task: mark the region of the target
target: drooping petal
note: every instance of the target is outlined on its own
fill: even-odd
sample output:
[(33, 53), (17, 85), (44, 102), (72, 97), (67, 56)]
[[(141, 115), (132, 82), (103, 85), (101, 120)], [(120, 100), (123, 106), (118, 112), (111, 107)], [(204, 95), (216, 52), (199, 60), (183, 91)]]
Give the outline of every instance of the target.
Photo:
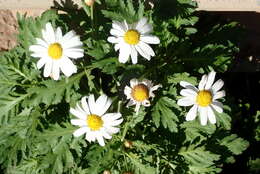
[(130, 80), (130, 84), (131, 88), (132, 88), (137, 85), (138, 85), (138, 80), (135, 78), (134, 78)]
[(126, 98), (129, 99), (131, 98), (131, 93), (132, 89), (128, 86), (125, 86), (124, 90), (124, 94), (128, 97)]

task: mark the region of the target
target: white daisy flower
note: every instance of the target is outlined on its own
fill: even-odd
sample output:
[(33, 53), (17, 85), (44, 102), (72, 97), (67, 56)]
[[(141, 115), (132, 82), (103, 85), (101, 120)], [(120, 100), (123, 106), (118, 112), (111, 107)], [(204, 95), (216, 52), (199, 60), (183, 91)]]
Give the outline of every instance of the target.
[(157, 90), (162, 85), (157, 85), (153, 86), (153, 83), (149, 80), (145, 79), (139, 82), (137, 79), (131, 79), (130, 82), (130, 87), (128, 86), (127, 85), (124, 89), (124, 93), (127, 97), (127, 99), (131, 99), (130, 100), (127, 105), (127, 107), (134, 105), (136, 105), (135, 110), (135, 112), (138, 112), (140, 108), (141, 105), (143, 105), (146, 107), (150, 106), (150, 103), (149, 98), (152, 97), (152, 98), (155, 97), (153, 91)]
[(33, 52), (31, 55), (33, 57), (40, 58), (37, 64), (37, 68), (40, 69), (44, 66), (44, 71), (43, 73), (44, 77), (51, 77), (55, 80), (58, 80), (60, 76), (60, 70), (68, 77), (77, 72), (77, 68), (69, 58), (75, 59), (80, 58), (84, 56), (84, 51), (82, 48), (83, 43), (80, 40), (79, 36), (76, 35), (74, 31), (71, 31), (62, 36), (62, 32), (60, 27), (58, 27), (55, 32), (54, 29), (50, 23), (46, 23), (46, 28), (42, 30), (42, 38), (36, 38), (37, 44), (29, 46), (29, 50)]
[[(114, 126), (117, 126), (121, 124), (123, 120), (121, 114), (122, 113), (106, 113), (110, 106), (112, 102), (106, 95), (102, 95), (95, 101), (94, 95), (92, 93), (89, 97), (83, 97), (81, 100), (81, 105), (77, 104), (75, 109), (73, 108), (70, 109), (70, 113), (71, 113), (77, 117), (79, 119), (72, 119), (71, 122), (73, 125), (80, 126), (80, 128), (76, 130), (73, 134), (76, 138), (86, 133), (85, 137), (87, 141), (92, 142), (96, 141), (97, 140), (100, 145), (103, 146), (105, 145), (104, 138), (106, 139), (110, 139), (112, 138), (112, 134), (118, 133), (120, 129)], [(86, 99), (88, 98), (88, 102)]]
[(110, 30), (110, 34), (114, 36), (111, 36), (107, 38), (108, 42), (116, 44), (115, 45), (115, 51), (119, 50), (119, 62), (124, 63), (126, 63), (130, 55), (133, 64), (137, 64), (137, 54), (139, 53), (140, 55), (148, 60), (150, 60), (152, 56), (156, 56), (153, 50), (149, 45), (150, 44), (159, 44), (160, 42), (159, 38), (150, 34), (151, 33), (153, 29), (152, 25), (147, 23), (147, 18), (142, 18), (142, 19), (137, 22), (138, 23), (131, 24), (127, 24), (125, 20), (124, 22), (113, 21), (112, 25), (112, 29)]
[(206, 125), (208, 119), (210, 123), (215, 124), (216, 122), (216, 118), (214, 112), (215, 110), (219, 113), (223, 113), (223, 104), (216, 100), (219, 99), (225, 96), (225, 92), (224, 90), (218, 91), (223, 87), (224, 83), (223, 80), (220, 79), (213, 84), (215, 78), (216, 72), (212, 71), (207, 75), (203, 75), (198, 88), (197, 88), (193, 85), (187, 82), (183, 81), (180, 82), (180, 85), (187, 89), (182, 89), (180, 93), (183, 97), (184, 98), (179, 99), (177, 103), (178, 105), (183, 106), (189, 106), (193, 105), (186, 116), (186, 121), (190, 121), (195, 119), (197, 115), (197, 111), (199, 112), (200, 120), (201, 125)]

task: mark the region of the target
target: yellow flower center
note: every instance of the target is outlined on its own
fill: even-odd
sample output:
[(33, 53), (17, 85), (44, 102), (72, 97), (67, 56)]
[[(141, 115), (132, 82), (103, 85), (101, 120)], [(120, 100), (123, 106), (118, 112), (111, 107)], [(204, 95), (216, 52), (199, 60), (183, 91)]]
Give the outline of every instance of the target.
[(212, 100), (212, 95), (210, 91), (206, 90), (201, 90), (203, 91), (199, 91), (197, 95), (196, 102), (197, 102), (199, 106), (204, 107), (205, 107), (211, 104)]
[(140, 39), (140, 35), (138, 31), (136, 30), (129, 30), (125, 33), (124, 38), (125, 42), (131, 45), (135, 45), (139, 43)]
[(63, 51), (62, 46), (58, 43), (54, 43), (50, 45), (48, 49), (48, 55), (53, 59), (57, 60), (61, 58)]
[(141, 84), (134, 86), (131, 92), (131, 94), (134, 100), (141, 102), (149, 98), (149, 90), (146, 85), (142, 84)]
[(100, 116), (93, 114), (91, 114), (87, 116), (87, 124), (91, 130), (95, 131), (100, 129), (103, 125), (103, 121)]

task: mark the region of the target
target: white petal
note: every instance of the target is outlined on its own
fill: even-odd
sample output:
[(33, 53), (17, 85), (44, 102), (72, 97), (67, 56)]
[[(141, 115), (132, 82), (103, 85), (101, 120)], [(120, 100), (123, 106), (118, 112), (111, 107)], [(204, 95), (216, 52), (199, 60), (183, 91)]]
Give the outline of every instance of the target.
[(70, 113), (77, 117), (78, 118), (84, 120), (86, 120), (86, 114), (80, 111), (73, 108), (70, 108)]
[(88, 131), (87, 127), (82, 127), (78, 129), (72, 134), (76, 137), (78, 137), (82, 135)]
[(51, 73), (52, 69), (52, 61), (47, 61), (44, 67), (44, 74), (43, 72), (44, 77), (49, 77)]
[(131, 46), (131, 59), (133, 64), (136, 64), (137, 62), (137, 54), (138, 54), (134, 46)]
[(140, 45), (141, 44), (137, 44), (136, 46), (135, 44), (135, 49), (137, 50), (140, 55), (148, 60), (151, 60), (151, 55), (150, 57), (149, 53), (145, 52), (146, 51), (142, 49)]
[(158, 84), (160, 85), (156, 85), (151, 88), (150, 87), (150, 91), (154, 91), (157, 90), (157, 89), (162, 87), (162, 85)]
[(49, 41), (51, 42), (49, 43), (54, 43), (55, 41), (55, 35), (54, 30), (51, 24), (52, 23), (47, 23), (46, 26), (46, 30), (45, 30), (48, 35), (49, 36), (47, 36)]
[(91, 114), (90, 113), (89, 107), (87, 101), (86, 102), (87, 97), (85, 96), (86, 97), (82, 97), (81, 102), (81, 104), (83, 108), (87, 115)]
[(59, 26), (56, 30), (55, 34), (56, 38), (56, 42), (60, 42), (62, 38), (62, 32), (60, 27)]
[(63, 42), (67, 42), (72, 38), (76, 36), (76, 33), (72, 30), (67, 33), (62, 37), (60, 42), (62, 43)]
[(76, 36), (74, 37), (69, 40), (65, 42), (61, 42), (62, 46), (64, 50), (71, 48), (76, 48), (84, 46), (83, 45), (83, 44), (80, 40), (78, 36)]
[(140, 39), (142, 41), (149, 44), (159, 44), (160, 42), (159, 38), (155, 36), (149, 35), (143, 35), (145, 36), (141, 36)]
[(135, 28), (139, 31), (141, 31), (143, 26), (147, 23), (147, 18), (144, 17), (137, 22), (139, 23), (137, 23)]
[(213, 99), (214, 100), (221, 98), (225, 96), (225, 91), (223, 90), (220, 91), (214, 94)]
[(195, 101), (188, 97), (184, 97), (184, 98), (179, 99), (177, 102), (178, 105), (181, 106), (190, 106), (195, 104)]
[(122, 117), (121, 113), (109, 113), (105, 114), (103, 117), (102, 115), (102, 120), (106, 121), (107, 122), (113, 121), (118, 119)]
[(107, 130), (106, 131), (110, 134), (115, 134), (119, 132), (121, 130), (119, 128), (113, 127), (109, 127), (105, 129)]
[(129, 99), (131, 98), (131, 93), (132, 89), (128, 86), (125, 86), (124, 90), (124, 94), (128, 97), (126, 98)]
[(71, 119), (71, 124), (78, 126), (82, 126), (86, 125), (86, 121), (85, 120), (77, 119)]
[(100, 146), (105, 146), (105, 143), (103, 137), (100, 135), (99, 135), (96, 137), (98, 142)]
[(194, 90), (190, 89), (182, 89), (180, 92), (181, 95), (187, 97), (196, 97), (197, 95), (197, 94)]
[(195, 86), (190, 83), (185, 81), (181, 81), (180, 84), (182, 87), (193, 90), (193, 91), (198, 92), (198, 90)]
[(130, 45), (125, 44), (121, 46), (119, 52), (119, 62), (124, 63), (126, 63), (130, 55), (131, 49)]
[(84, 50), (83, 49), (69, 48), (71, 49), (66, 49), (64, 52), (64, 53), (67, 57), (74, 58), (75, 59), (80, 58), (84, 56)]
[(44, 47), (40, 45), (31, 45), (29, 48), (30, 51), (37, 53), (46, 53), (47, 51), (46, 47)]
[(136, 103), (135, 112), (138, 113), (141, 105), (140, 102), (138, 102)]
[(201, 125), (205, 126), (207, 123), (207, 116), (208, 118), (207, 113), (207, 107), (199, 107), (200, 119), (200, 121)]
[(37, 44), (42, 46), (46, 48), (50, 47), (49, 46), (48, 43), (47, 43), (43, 40), (39, 38), (36, 38)]
[(126, 31), (126, 27), (125, 29), (124, 24), (121, 24), (121, 23), (117, 21), (113, 21), (112, 25), (112, 29), (113, 28), (122, 32)]
[(220, 79), (218, 80), (213, 84), (212, 89), (213, 93), (215, 93), (220, 90), (223, 86), (224, 85), (224, 81)]
[(64, 74), (66, 77), (70, 77), (72, 74), (77, 72), (77, 68), (70, 59), (65, 57), (65, 58), (62, 59), (62, 61), (60, 61), (60, 66), (61, 70)]
[(141, 104), (146, 107), (149, 107), (150, 105), (150, 101), (146, 99), (147, 100), (142, 101), (142, 103)]
[(131, 100), (127, 103), (127, 107), (135, 105), (137, 103), (133, 100)]
[(85, 138), (87, 141), (91, 143), (93, 141), (95, 141), (95, 137), (93, 137), (93, 133), (90, 131), (86, 133)]
[(94, 114), (96, 110), (96, 106), (95, 99), (93, 94), (91, 94), (88, 98), (89, 109), (90, 109), (91, 114)]
[(207, 107), (208, 114), (208, 118), (211, 124), (215, 124), (216, 122), (216, 118), (214, 113), (211, 107)]
[(199, 84), (199, 90), (204, 90), (204, 88), (207, 82), (207, 75), (203, 75), (201, 80)]
[(138, 44), (143, 51), (148, 55), (155, 56), (155, 54), (152, 48), (147, 44), (141, 41), (138, 43)]
[(186, 120), (189, 121), (194, 120), (196, 118), (197, 114), (198, 106), (197, 105), (193, 105), (195, 106), (191, 106), (193, 107), (191, 108), (186, 116)]
[(206, 85), (205, 86), (206, 91), (207, 90), (210, 89), (215, 79), (216, 72), (212, 71), (211, 71), (208, 76)]
[(54, 80), (59, 80), (60, 74), (60, 68), (58, 62), (54, 61), (53, 60), (52, 69), (52, 73), (51, 71), (52, 75), (52, 76)]
[(152, 32), (153, 31), (153, 27), (151, 24), (147, 24), (143, 26), (143, 29), (142, 27), (140, 33), (143, 34), (148, 34)]
[(222, 113), (223, 111), (223, 107), (222, 103), (221, 103), (217, 101), (213, 101), (211, 105), (213, 108), (214, 109), (219, 113)]
[(110, 134), (103, 129), (101, 131), (102, 136), (106, 139), (111, 139), (112, 137)]
[(40, 61), (37, 62), (37, 68), (40, 69), (45, 65), (43, 64), (47, 64), (45, 63), (49, 60), (45, 58), (42, 58), (38, 60)]
[(121, 37), (124, 35), (124, 32), (123, 32), (119, 30), (113, 29), (113, 27), (110, 31), (110, 34), (114, 36)]
[(96, 101), (96, 107), (97, 111), (95, 111), (95, 115), (96, 114), (100, 116), (102, 116), (108, 109), (112, 103), (112, 100), (110, 99), (105, 95), (101, 95)]
[(120, 44), (115, 44), (114, 48), (116, 52), (117, 51), (120, 49)]
[(110, 36), (110, 37), (107, 38), (107, 41), (111, 43), (118, 43), (119, 39), (118, 41), (118, 38)]
[(139, 84), (138, 80), (135, 78), (134, 78), (130, 80), (130, 84), (131, 88), (132, 88)]

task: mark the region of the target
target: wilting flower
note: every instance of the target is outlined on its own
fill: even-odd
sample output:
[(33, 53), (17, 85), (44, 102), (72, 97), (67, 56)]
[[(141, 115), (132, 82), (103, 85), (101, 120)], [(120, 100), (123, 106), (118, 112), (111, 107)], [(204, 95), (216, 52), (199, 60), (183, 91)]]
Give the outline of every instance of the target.
[(152, 97), (152, 98), (155, 97), (153, 91), (157, 90), (162, 85), (156, 85), (154, 86), (152, 82), (149, 80), (145, 79), (139, 82), (137, 79), (131, 79), (130, 82), (130, 87), (128, 86), (127, 85), (124, 89), (124, 93), (127, 97), (127, 99), (131, 99), (130, 100), (127, 105), (127, 107), (129, 106), (136, 105), (135, 110), (135, 112), (138, 112), (140, 108), (141, 105), (143, 105), (146, 107), (150, 106), (150, 103), (149, 98)]
[(62, 36), (62, 30), (58, 27), (55, 32), (54, 29), (50, 23), (46, 23), (46, 28), (42, 30), (42, 39), (36, 38), (37, 44), (29, 46), (29, 50), (33, 52), (31, 55), (32, 57), (41, 58), (37, 63), (37, 68), (40, 69), (44, 66), (44, 70), (43, 74), (45, 78), (51, 76), (54, 80), (58, 80), (60, 76), (60, 71), (64, 72), (64, 75), (68, 77), (77, 72), (77, 68), (69, 58), (75, 59), (80, 58), (84, 56), (84, 51), (82, 48), (82, 43), (80, 40), (79, 36), (76, 35), (74, 31), (71, 31)]
[(85, 137), (87, 141), (92, 142), (96, 141), (97, 140), (100, 145), (103, 146), (105, 145), (104, 138), (106, 139), (110, 139), (112, 138), (112, 134), (118, 133), (120, 129), (114, 126), (117, 126), (121, 124), (123, 120), (120, 113), (106, 113), (110, 106), (112, 102), (106, 95), (102, 95), (95, 101), (94, 95), (92, 93), (88, 98), (84, 96), (81, 100), (81, 105), (77, 104), (76, 108), (71, 108), (69, 111), (79, 119), (72, 119), (71, 122), (73, 125), (80, 126), (80, 128), (76, 130), (73, 134), (74, 136), (78, 137), (86, 133)]
[(193, 85), (187, 82), (183, 81), (180, 82), (180, 85), (187, 89), (182, 89), (180, 93), (183, 97), (184, 98), (179, 99), (177, 103), (178, 105), (183, 106), (189, 106), (193, 105), (186, 116), (186, 120), (188, 121), (193, 120), (195, 119), (197, 115), (197, 111), (199, 112), (200, 120), (201, 125), (206, 125), (209, 118), (210, 123), (215, 124), (216, 122), (216, 118), (214, 112), (215, 111), (222, 113), (223, 111), (223, 107), (222, 103), (218, 102), (217, 99), (219, 99), (225, 96), (225, 92), (224, 90), (218, 91), (223, 87), (224, 83), (221, 79), (220, 79), (213, 84), (215, 77), (216, 73), (213, 71), (207, 75), (203, 75), (198, 88), (197, 88)]
[(151, 33), (153, 29), (152, 25), (147, 23), (147, 19), (145, 18), (140, 19), (137, 23), (131, 24), (127, 24), (125, 20), (124, 22), (113, 21), (112, 26), (113, 27), (110, 31), (110, 34), (114, 36), (112, 36), (108, 37), (108, 41), (115, 44), (115, 51), (119, 50), (119, 62), (124, 63), (126, 63), (130, 55), (133, 64), (137, 64), (137, 57), (138, 53), (143, 57), (147, 59), (148, 60), (150, 60), (152, 56), (156, 56), (153, 50), (149, 45), (150, 44), (159, 44), (160, 42), (159, 38), (150, 34)]

